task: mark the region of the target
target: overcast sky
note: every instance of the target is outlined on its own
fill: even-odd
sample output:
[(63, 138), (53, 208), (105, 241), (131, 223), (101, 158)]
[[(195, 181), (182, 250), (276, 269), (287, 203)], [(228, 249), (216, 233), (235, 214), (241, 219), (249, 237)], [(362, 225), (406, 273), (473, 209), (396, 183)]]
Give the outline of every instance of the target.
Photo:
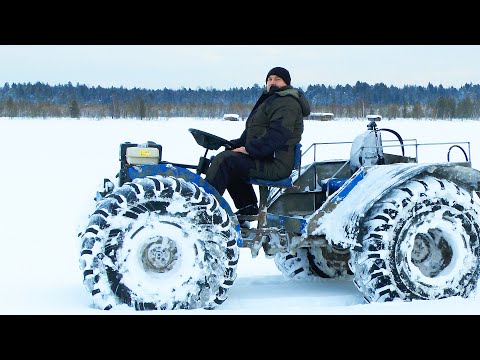
[(429, 82), (435, 86), (454, 87), (459, 88), (467, 83), (480, 84), (480, 45), (0, 45), (0, 87), (5, 83), (33, 83), (40, 82), (52, 85), (71, 83), (91, 86), (157, 89), (202, 88), (230, 89), (236, 87), (250, 87), (256, 84), (264, 85), (267, 72), (274, 66), (286, 67), (291, 72), (292, 86), (305, 88), (309, 85), (323, 84), (327, 86), (352, 85), (359, 81), (372, 85), (378, 83), (400, 87), (407, 85), (427, 86)]

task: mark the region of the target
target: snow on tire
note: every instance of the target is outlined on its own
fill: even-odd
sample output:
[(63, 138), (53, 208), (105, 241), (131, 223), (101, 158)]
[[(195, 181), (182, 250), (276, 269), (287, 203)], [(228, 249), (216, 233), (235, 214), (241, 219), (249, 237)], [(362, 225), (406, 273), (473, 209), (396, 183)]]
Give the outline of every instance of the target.
[(354, 282), (368, 302), (382, 302), (395, 300), (436, 299), (454, 296), (469, 297), (475, 293), (480, 271), (480, 206), (474, 196), (451, 181), (427, 175), (420, 175), (391, 190), (370, 209), (360, 227), (358, 241), (362, 248), (358, 253), (353, 251), (350, 265), (354, 274)]
[(350, 253), (350, 249), (345, 249), (334, 246), (328, 243), (326, 246), (309, 248), (307, 252), (307, 257), (309, 262), (310, 268), (314, 274), (323, 278), (346, 278), (351, 277), (352, 273), (349, 267)]
[(349, 268), (348, 262), (350, 258), (350, 250), (336, 248), (330, 245), (324, 247), (304, 248), (299, 248), (295, 254), (287, 252), (276, 253), (274, 260), (277, 267), (286, 277), (298, 279), (319, 277), (324, 278), (346, 278), (351, 276), (352, 274)]
[(220, 207), (217, 199), (195, 184), (180, 178), (157, 176), (151, 176), (133, 180), (116, 189), (97, 203), (95, 211), (91, 214), (85, 231), (79, 234), (82, 245), (80, 264), (84, 278), (84, 285), (91, 295), (96, 308), (108, 310), (120, 305), (126, 305), (137, 310), (163, 310), (204, 308), (213, 309), (226, 300), (229, 289), (235, 280), (239, 253), (236, 241), (238, 233), (228, 213)]
[(281, 252), (274, 255), (274, 261), (277, 267), (281, 272), (285, 276), (291, 278), (299, 279), (309, 277), (315, 277), (316, 275), (311, 271), (307, 256), (307, 248), (299, 248), (295, 254), (292, 254), (288, 252)]

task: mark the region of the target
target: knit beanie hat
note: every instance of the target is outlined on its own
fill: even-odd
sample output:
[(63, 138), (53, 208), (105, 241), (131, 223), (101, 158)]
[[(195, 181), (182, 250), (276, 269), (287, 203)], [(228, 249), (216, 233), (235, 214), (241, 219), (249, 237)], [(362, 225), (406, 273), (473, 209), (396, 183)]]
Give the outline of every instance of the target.
[(270, 75), (275, 75), (283, 79), (287, 85), (290, 85), (291, 81), (291, 77), (290, 76), (289, 71), (282, 67), (273, 67), (268, 73), (266, 77), (266, 82)]

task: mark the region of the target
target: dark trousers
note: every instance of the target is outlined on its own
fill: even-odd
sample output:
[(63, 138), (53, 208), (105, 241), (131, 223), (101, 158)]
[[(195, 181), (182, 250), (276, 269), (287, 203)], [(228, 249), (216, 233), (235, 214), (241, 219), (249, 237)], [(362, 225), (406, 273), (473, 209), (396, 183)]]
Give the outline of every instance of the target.
[(245, 182), (244, 179), (249, 177), (248, 173), (250, 169), (255, 168), (255, 163), (254, 159), (247, 155), (226, 150), (216, 155), (213, 160), (206, 174), (205, 180), (211, 184), (222, 196), (227, 189), (237, 209), (240, 209), (246, 206), (258, 203), (257, 197), (252, 185)]

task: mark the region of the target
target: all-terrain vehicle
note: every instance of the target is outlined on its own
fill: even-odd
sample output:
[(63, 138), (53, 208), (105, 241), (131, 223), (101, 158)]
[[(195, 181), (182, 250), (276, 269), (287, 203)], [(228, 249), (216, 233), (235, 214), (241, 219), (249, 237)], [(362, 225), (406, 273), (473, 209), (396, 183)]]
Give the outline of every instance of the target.
[[(439, 299), (453, 296), (470, 297), (475, 296), (480, 272), (480, 207), (478, 195), (480, 188), (480, 172), (471, 166), (469, 142), (419, 144), (416, 139), (404, 140), (396, 130), (378, 128), (379, 116), (368, 117), (367, 130), (351, 142), (311, 144), (304, 152), (298, 144), (294, 171), (289, 178), (274, 182), (256, 179), (245, 179), (259, 186), (260, 212), (258, 216), (237, 218), (230, 205), (203, 177), (213, 157), (207, 157), (209, 150), (231, 149), (230, 141), (198, 129), (189, 129), (198, 144), (207, 150), (195, 165), (173, 163), (162, 159), (162, 145), (151, 141), (141, 144), (127, 142), (120, 144), (119, 158), (120, 164), (117, 185), (107, 178), (96, 195), (96, 207), (87, 220), (88, 225), (78, 235), (81, 245), (80, 264), (86, 289), (90, 293), (95, 307), (106, 310), (125, 304), (138, 310), (215, 308), (225, 301), (237, 275), (240, 247), (250, 248), (253, 258), (261, 252), (274, 260), (279, 270), (288, 277), (312, 276), (325, 278), (350, 277), (367, 302), (408, 301), (415, 299)], [(334, 147), (346, 143), (351, 153), (346, 159), (318, 161), (316, 155), (319, 147)], [(440, 145), (447, 146), (447, 161), (422, 163), (418, 157), (420, 150)], [(451, 150), (461, 154), (461, 161), (450, 161)], [(382, 133), (394, 139), (382, 141)]]

